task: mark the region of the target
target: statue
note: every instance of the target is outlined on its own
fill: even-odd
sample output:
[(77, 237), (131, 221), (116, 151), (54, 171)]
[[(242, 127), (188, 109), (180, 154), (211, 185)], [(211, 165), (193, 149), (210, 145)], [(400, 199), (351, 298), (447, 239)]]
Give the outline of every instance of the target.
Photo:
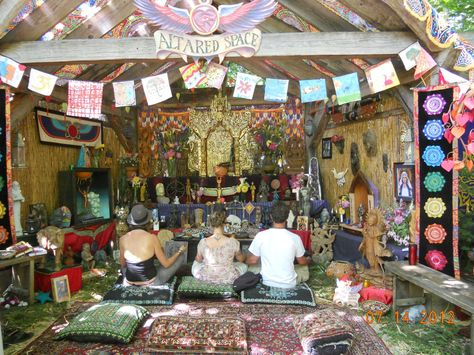
[(196, 208), (194, 211), (194, 223), (196, 227), (200, 227), (204, 225), (203, 220), (204, 210), (200, 208)]
[(320, 181), (320, 172), (319, 163), (317, 157), (313, 156), (310, 160), (307, 186), (309, 189), (310, 200), (318, 200), (322, 199), (322, 193)]
[[(61, 270), (64, 240), (64, 236), (65, 232), (64, 230), (54, 226), (49, 226), (45, 228), (38, 231), (37, 236), (38, 245), (47, 250), (52, 250), (54, 254), (55, 258), (55, 270), (57, 271)], [(44, 263), (43, 263), (41, 267), (44, 267)]]
[(73, 266), (74, 264), (74, 253), (71, 246), (68, 246), (66, 251), (64, 253), (64, 259), (63, 264), (67, 266)]
[(257, 201), (260, 202), (268, 202), (269, 187), (265, 180), (263, 179), (262, 179), (260, 184), (259, 189)]
[(364, 218), (365, 213), (365, 209), (363, 204), (361, 203), (358, 209), (359, 224), (362, 226)]
[(321, 211), (320, 217), (321, 225), (325, 225), (329, 222), (331, 217), (329, 212), (327, 208), (323, 208), (322, 213)]
[(256, 187), (254, 183), (255, 182), (251, 182), (250, 190), (251, 192), (251, 202), (255, 202), (255, 195)]
[(156, 197), (157, 195), (157, 202), (161, 204), (168, 204), (170, 203), (170, 199), (169, 198), (165, 196), (165, 191), (163, 183), (157, 183), (155, 187)]
[(295, 221), (295, 216), (292, 210), (290, 208), (289, 214), (287, 220), (287, 228), (292, 229), (293, 227), (294, 219)]
[(367, 214), (365, 224), (363, 231), (363, 240), (359, 247), (359, 251), (367, 260), (370, 266), (370, 273), (376, 274), (380, 274), (382, 261), (381, 257), (388, 257), (392, 256), (391, 251), (386, 249), (386, 245), (383, 244), (380, 239), (384, 232), (385, 227), (382, 213), (380, 209), (372, 209)]
[(185, 190), (186, 194), (186, 203), (190, 203), (192, 202), (191, 195), (191, 185), (190, 180), (188, 177), (186, 180)]
[(93, 256), (91, 252), (91, 248), (90, 244), (86, 243), (85, 242), (82, 246), (82, 250), (81, 255), (82, 259), (82, 263), (84, 270), (89, 270), (93, 269), (95, 265), (95, 261)]
[(146, 185), (147, 187), (146, 179), (143, 179), (140, 188), (140, 202), (144, 202), (146, 199)]
[(310, 199), (309, 190), (307, 187), (304, 187), (299, 190), (301, 207), (302, 214), (309, 217), (310, 215), (311, 207), (311, 203)]
[(14, 203), (14, 219), (16, 235), (18, 236), (22, 236), (23, 235), (23, 231), (21, 223), (21, 203), (25, 201), (25, 199), (22, 194), (19, 183), (17, 181), (13, 181), (12, 186), (12, 196)]

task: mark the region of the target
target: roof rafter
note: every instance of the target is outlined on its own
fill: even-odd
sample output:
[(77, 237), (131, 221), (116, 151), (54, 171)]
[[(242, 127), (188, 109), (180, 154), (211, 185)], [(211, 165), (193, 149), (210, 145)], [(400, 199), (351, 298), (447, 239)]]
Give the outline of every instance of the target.
[(0, 34), (7, 30), (10, 24), (21, 10), (23, 7), (29, 0), (19, 0), (15, 1), (0, 1)]

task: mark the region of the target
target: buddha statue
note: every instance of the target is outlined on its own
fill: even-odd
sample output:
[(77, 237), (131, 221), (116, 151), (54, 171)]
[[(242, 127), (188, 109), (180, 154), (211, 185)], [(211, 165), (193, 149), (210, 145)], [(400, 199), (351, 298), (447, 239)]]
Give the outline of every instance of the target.
[(156, 183), (155, 189), (157, 198), (157, 202), (160, 204), (168, 204), (170, 203), (170, 199), (169, 198), (165, 196), (165, 191), (163, 183), (158, 183), (157, 185)]

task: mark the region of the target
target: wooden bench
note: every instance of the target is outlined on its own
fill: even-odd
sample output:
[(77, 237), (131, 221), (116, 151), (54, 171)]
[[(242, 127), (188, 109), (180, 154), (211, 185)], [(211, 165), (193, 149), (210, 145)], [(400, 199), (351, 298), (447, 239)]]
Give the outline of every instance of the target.
[[(424, 291), (447, 301), (457, 306), (471, 314), (471, 341), (470, 354), (474, 355), (474, 286), (462, 281), (420, 264), (414, 265), (409, 265), (407, 261), (384, 262), (385, 270), (393, 274), (393, 312), (395, 313), (399, 307), (425, 303)], [(431, 309), (427, 309), (427, 313), (431, 313)]]

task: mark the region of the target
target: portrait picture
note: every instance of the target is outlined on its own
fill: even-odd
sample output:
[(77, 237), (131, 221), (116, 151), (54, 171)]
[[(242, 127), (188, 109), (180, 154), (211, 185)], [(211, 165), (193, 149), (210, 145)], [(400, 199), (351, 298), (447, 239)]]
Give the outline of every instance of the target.
[(415, 193), (414, 186), (415, 188), (415, 176), (414, 165), (407, 165), (403, 163), (394, 163), (394, 172), (395, 198), (398, 200), (402, 199), (406, 201), (410, 201), (414, 199)]
[(70, 291), (68, 277), (67, 275), (66, 275), (54, 278), (51, 279), (52, 286), (52, 290), (53, 298), (55, 302), (60, 302), (69, 301), (70, 299)]
[(309, 229), (309, 221), (307, 216), (298, 216), (297, 219), (297, 230), (308, 231)]
[(325, 159), (331, 159), (332, 157), (332, 142), (330, 137), (328, 138), (324, 138), (323, 137), (321, 147), (322, 145), (322, 158)]

